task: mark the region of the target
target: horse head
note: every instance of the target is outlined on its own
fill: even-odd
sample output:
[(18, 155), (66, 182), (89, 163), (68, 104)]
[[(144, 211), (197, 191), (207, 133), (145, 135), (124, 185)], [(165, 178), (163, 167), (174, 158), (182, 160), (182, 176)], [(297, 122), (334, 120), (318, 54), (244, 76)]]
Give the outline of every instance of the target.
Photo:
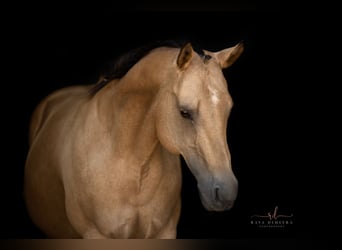
[(182, 155), (191, 171), (196, 178), (202, 203), (207, 210), (218, 211), (228, 210), (232, 207), (237, 196), (238, 188), (238, 182), (232, 170), (230, 153), (227, 141), (226, 132), (228, 120), (233, 104), (222, 69), (229, 67), (237, 60), (243, 51), (243, 46), (241, 42), (235, 46), (216, 52), (204, 51), (203, 55), (196, 53), (189, 42), (180, 49), (175, 57), (172, 65), (174, 72), (171, 83), (161, 96), (163, 103), (160, 108), (159, 117), (158, 136), (163, 146), (171, 152)]

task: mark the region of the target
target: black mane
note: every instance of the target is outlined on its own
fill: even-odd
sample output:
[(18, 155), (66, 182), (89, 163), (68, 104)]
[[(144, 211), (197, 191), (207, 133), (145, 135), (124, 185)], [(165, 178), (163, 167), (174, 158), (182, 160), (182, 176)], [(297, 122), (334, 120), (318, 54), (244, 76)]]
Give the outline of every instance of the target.
[[(180, 48), (184, 46), (188, 41), (164, 40), (166, 41), (157, 41), (152, 43), (148, 43), (138, 48), (136, 48), (122, 55), (112, 62), (109, 63), (107, 69), (103, 70), (101, 74), (101, 79), (94, 87), (90, 89), (90, 94), (94, 94), (96, 93), (105, 86), (112, 80), (122, 78), (130, 69), (132, 67), (141, 59), (145, 56), (152, 50), (156, 48), (161, 47)], [(192, 44), (194, 51), (203, 57), (205, 56), (203, 50), (199, 48), (196, 44)]]

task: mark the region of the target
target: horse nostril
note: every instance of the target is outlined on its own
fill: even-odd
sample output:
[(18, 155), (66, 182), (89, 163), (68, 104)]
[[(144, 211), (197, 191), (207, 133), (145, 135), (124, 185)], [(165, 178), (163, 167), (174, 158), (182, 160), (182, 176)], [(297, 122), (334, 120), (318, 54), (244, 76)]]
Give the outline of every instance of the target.
[(219, 187), (215, 187), (215, 200), (216, 202), (220, 202), (219, 189)]

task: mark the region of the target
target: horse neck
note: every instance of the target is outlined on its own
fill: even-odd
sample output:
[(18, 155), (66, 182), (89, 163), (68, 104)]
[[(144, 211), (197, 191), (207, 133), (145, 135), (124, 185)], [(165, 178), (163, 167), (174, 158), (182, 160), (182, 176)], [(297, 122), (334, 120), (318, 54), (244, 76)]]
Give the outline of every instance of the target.
[[(166, 65), (155, 60), (161, 56), (153, 55), (143, 59), (136, 65), (121, 79), (112, 82), (102, 89), (96, 97), (98, 114), (102, 124), (112, 137), (114, 153), (119, 155), (122, 158), (130, 158), (135, 160), (137, 165), (143, 165), (157, 152), (161, 152), (161, 145), (157, 137), (155, 120), (157, 103), (159, 92), (162, 84), (167, 84), (168, 73)], [(168, 52), (164, 55), (171, 57), (173, 53)]]

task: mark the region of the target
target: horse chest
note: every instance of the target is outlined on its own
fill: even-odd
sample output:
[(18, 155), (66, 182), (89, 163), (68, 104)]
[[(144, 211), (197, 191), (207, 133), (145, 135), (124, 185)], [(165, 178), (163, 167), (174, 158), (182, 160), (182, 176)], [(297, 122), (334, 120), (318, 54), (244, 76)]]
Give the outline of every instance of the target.
[(138, 207), (126, 205), (122, 205), (120, 210), (119, 206), (117, 210), (113, 210), (106, 215), (102, 215), (101, 221), (98, 221), (100, 225), (100, 229), (107, 237), (112, 238), (153, 238), (157, 236), (161, 232), (162, 232), (167, 225), (174, 211), (166, 206), (166, 204), (160, 204), (160, 207), (156, 207), (157, 204), (148, 204), (142, 207)]
[[(80, 207), (89, 207), (84, 211), (87, 217), (93, 220), (93, 225), (96, 225), (97, 231), (105, 237), (114, 238), (156, 238), (168, 225), (170, 220), (176, 215), (175, 210), (180, 199), (181, 183), (181, 173), (178, 161), (163, 161), (170, 162), (170, 166), (164, 164), (163, 170), (157, 165), (158, 159), (150, 162), (148, 175), (144, 179), (134, 178), (134, 175), (127, 175), (128, 171), (127, 162), (123, 162), (117, 161), (115, 171), (105, 171), (106, 169), (82, 175), (84, 179), (84, 186), (88, 187), (79, 191), (84, 193)], [(110, 164), (100, 164), (103, 166)]]

